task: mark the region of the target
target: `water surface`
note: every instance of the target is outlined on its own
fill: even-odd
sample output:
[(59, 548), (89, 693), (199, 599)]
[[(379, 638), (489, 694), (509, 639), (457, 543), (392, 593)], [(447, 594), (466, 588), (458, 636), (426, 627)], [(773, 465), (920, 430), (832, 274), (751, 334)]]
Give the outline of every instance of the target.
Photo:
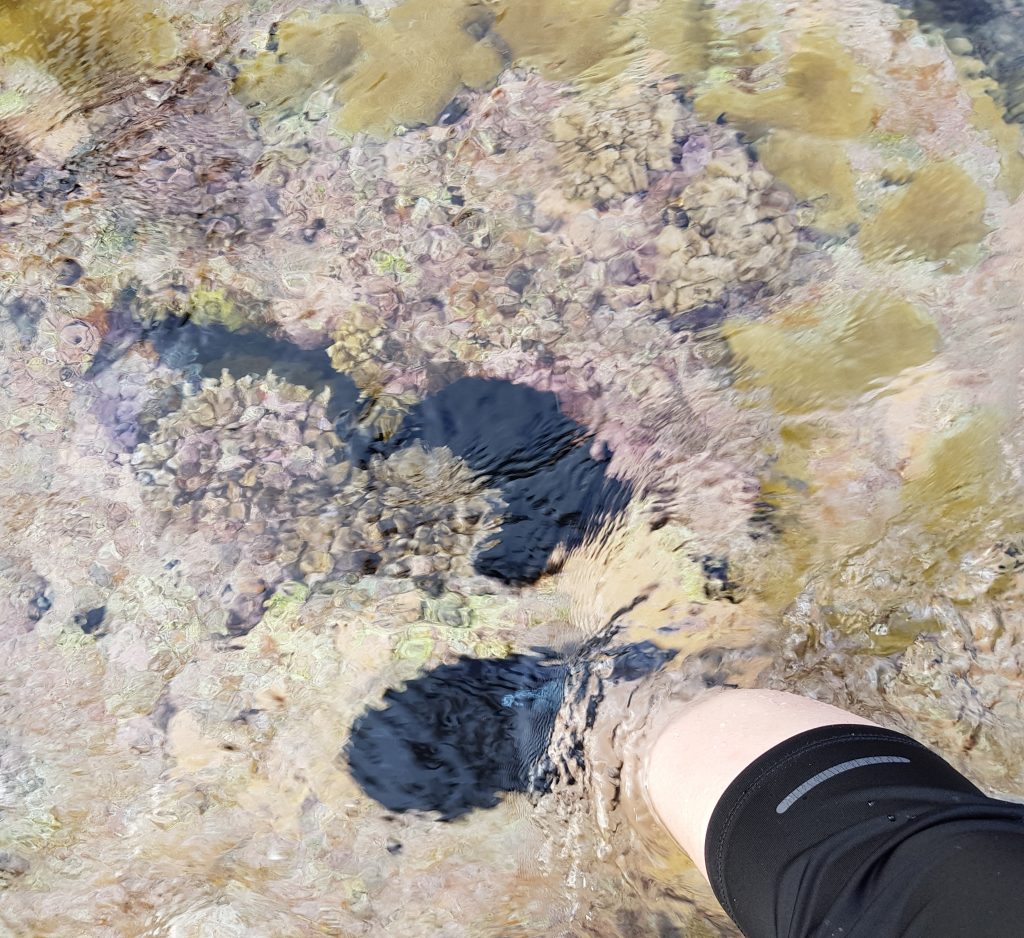
[(736, 934), (687, 859), (661, 838), (637, 791), (636, 759), (668, 710), (711, 684), (788, 688), (847, 707), (925, 740), (994, 793), (1020, 796), (1022, 788), (1022, 298), (1024, 294), (1020, 49), (1024, 10), (1015, 0), (965, 4), (658, 0), (458, 0), (361, 3), (0, 0), (0, 642), (0, 931), (15, 936), (696, 936)]

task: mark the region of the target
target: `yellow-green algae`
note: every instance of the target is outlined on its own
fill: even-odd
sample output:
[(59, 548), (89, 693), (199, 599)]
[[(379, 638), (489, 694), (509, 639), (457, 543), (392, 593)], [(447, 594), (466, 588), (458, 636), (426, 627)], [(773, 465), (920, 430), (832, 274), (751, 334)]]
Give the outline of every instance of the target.
[[(64, 91), (80, 97), (93, 93), (127, 76), (138, 77), (148, 70), (172, 61), (177, 53), (177, 38), (169, 22), (150, 3), (122, 0), (0, 0), (0, 62), (9, 80), (11, 71), (17, 76), (19, 61), (30, 63), (58, 81)], [(8, 108), (13, 106), (13, 99), (7, 99)]]
[(711, 66), (712, 43), (715, 38), (714, 22), (709, 7), (701, 0), (665, 0), (654, 9), (640, 16), (640, 31), (648, 46), (666, 55), (668, 72), (682, 76), (683, 80), (695, 82), (701, 79)]
[(860, 247), (864, 257), (871, 261), (884, 260), (894, 261), (916, 258), (937, 261), (947, 259), (956, 248), (976, 243), (989, 231), (983, 220), (985, 194), (963, 169), (949, 161), (927, 166), (914, 175), (908, 185), (900, 192), (886, 199), (878, 213), (864, 224), (860, 233)]
[(711, 121), (724, 112), (729, 121), (756, 138), (774, 129), (808, 133), (827, 138), (846, 139), (861, 136), (873, 128), (878, 106), (875, 93), (865, 71), (833, 37), (815, 33), (807, 33), (800, 37), (798, 47), (789, 57), (780, 86), (771, 88), (744, 88), (723, 84), (713, 86), (696, 97), (695, 103), (698, 113)]
[(622, 46), (625, 37), (620, 30), (619, 18), (628, 5), (622, 0), (503, 0), (492, 7), (495, 11), (494, 30), (511, 51), (514, 60), (537, 67), (541, 74), (552, 79), (570, 79), (597, 65)]
[(495, 79), (503, 65), (503, 51), (507, 49), (515, 60), (536, 66), (541, 73), (552, 78), (571, 78), (598, 64), (624, 43), (624, 34), (615, 27), (620, 11), (607, 0), (503, 0), (494, 4), (475, 0), (407, 0), (379, 20), (358, 12), (342, 12), (285, 20), (277, 29), (275, 50), (266, 50), (243, 68), (235, 84), (236, 95), (248, 105), (290, 110), (300, 108), (315, 89), (328, 88), (338, 108), (332, 123), (339, 131), (386, 135), (398, 127), (433, 122), (462, 87), (484, 87)]
[(922, 450), (912, 457), (905, 472), (906, 479), (902, 491), (904, 506), (914, 514), (923, 515), (926, 528), (950, 535), (957, 530), (965, 537), (977, 533), (964, 527), (964, 521), (979, 512), (987, 518), (991, 513), (995, 477), (1004, 467), (1000, 443), (1001, 432), (1005, 421), (992, 408), (980, 408), (956, 417), (948, 427), (936, 433)]
[(758, 144), (757, 153), (762, 165), (793, 192), (798, 199), (814, 203), (816, 207), (815, 225), (824, 231), (837, 232), (847, 228), (859, 218), (855, 193), (855, 177), (843, 145), (835, 140), (819, 139), (813, 135), (777, 128)]
[(479, 87), (494, 79), (501, 66), (500, 52), (488, 41), (481, 40), (474, 24), (489, 17), (482, 3), (461, 0), (408, 0), (378, 22), (361, 13), (335, 13), (283, 21), (277, 30), (277, 51), (264, 52), (242, 70), (234, 87), (242, 102), (289, 109), (300, 107), (312, 91), (324, 85), (333, 89), (339, 109), (333, 121), (339, 130), (387, 133), (397, 125), (411, 125), (435, 119), (461, 86)]
[(237, 330), (250, 323), (250, 317), (231, 300), (223, 289), (211, 289), (197, 288), (190, 293), (185, 307), (192, 320), (201, 325), (217, 324), (233, 330)]
[(732, 350), (742, 364), (744, 380), (752, 386), (768, 388), (776, 406), (787, 413), (799, 413), (850, 400), (870, 389), (875, 383), (933, 358), (940, 339), (935, 325), (927, 315), (907, 301), (886, 293), (870, 293), (838, 298), (823, 308), (806, 304), (790, 307), (763, 321), (726, 323), (724, 332)]
[(968, 55), (959, 54), (951, 46), (950, 53), (957, 69), (958, 87), (966, 91), (972, 102), (972, 123), (980, 131), (989, 135), (999, 154), (1000, 172), (997, 182), (999, 187), (1010, 200), (1014, 201), (1024, 190), (1024, 156), (1021, 152), (1022, 137), (1020, 125), (1006, 121), (1003, 109), (997, 102), (1000, 92), (999, 84), (987, 73), (984, 63)]
[[(806, 32), (798, 38), (775, 86), (768, 86), (770, 79), (757, 68), (770, 58), (759, 42), (766, 31), (756, 26), (756, 16), (748, 12), (739, 32), (715, 40), (714, 62), (723, 67), (718, 75), (713, 68), (694, 102), (699, 114), (710, 120), (721, 114), (755, 140), (761, 163), (801, 199), (812, 203), (817, 210), (815, 225), (828, 233), (846, 232), (862, 218), (855, 190), (855, 177), (847, 152), (848, 141), (869, 139), (881, 109), (878, 82), (833, 37), (823, 32)], [(876, 216), (866, 220), (859, 244), (868, 260), (922, 258), (946, 261), (954, 251), (976, 243), (988, 232), (981, 219), (984, 208), (984, 194), (963, 170), (948, 162), (922, 168), (904, 192), (885, 201)], [(967, 66), (960, 62), (961, 85), (971, 94), (975, 127), (991, 135), (1001, 157), (1000, 187), (1013, 199), (1024, 189), (1024, 158), (1019, 154), (1020, 131), (1006, 124), (990, 94), (991, 80), (966, 78)], [(921, 216), (933, 219), (929, 225), (919, 225)]]
[(795, 48), (784, 64), (780, 80), (775, 87), (765, 87), (766, 79), (738, 85), (740, 76), (746, 76), (772, 58), (760, 41), (769, 33), (754, 20), (739, 32), (717, 43), (721, 48), (716, 56), (725, 68), (722, 76), (709, 75), (710, 80), (695, 100), (696, 111), (710, 121), (722, 114), (757, 142), (758, 156), (765, 167), (792, 190), (799, 199), (811, 202), (817, 210), (816, 225), (824, 231), (839, 233), (858, 220), (853, 173), (844, 142), (866, 136), (874, 126), (880, 104), (871, 78), (832, 35), (808, 32), (798, 38)]
[(1024, 156), (1021, 152), (1022, 138), (1020, 125), (1006, 122), (1002, 110), (988, 92), (988, 88), (978, 89), (968, 82), (967, 86), (973, 100), (972, 120), (976, 128), (990, 135), (999, 153), (1000, 165), (999, 186), (1007, 197), (1014, 201), (1024, 190)]

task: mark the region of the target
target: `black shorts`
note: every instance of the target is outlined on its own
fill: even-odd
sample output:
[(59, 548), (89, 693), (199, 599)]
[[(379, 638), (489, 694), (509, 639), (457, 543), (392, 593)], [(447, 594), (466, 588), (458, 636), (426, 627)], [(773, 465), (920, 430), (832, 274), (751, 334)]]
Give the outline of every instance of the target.
[(711, 883), (722, 905), (748, 938), (1019, 938), (1024, 935), (1024, 806), (989, 798), (937, 755), (903, 734), (859, 725), (839, 725), (812, 730), (782, 743), (755, 761), (728, 788), (713, 812), (706, 841), (706, 863)]

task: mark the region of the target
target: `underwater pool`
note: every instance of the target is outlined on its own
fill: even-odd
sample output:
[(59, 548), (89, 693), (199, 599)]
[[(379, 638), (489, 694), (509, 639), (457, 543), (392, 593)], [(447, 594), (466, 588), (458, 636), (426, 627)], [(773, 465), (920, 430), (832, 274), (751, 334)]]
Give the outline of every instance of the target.
[(860, 0), (363, 0), (0, 0), (0, 936), (72, 938), (737, 936), (695, 869), (647, 816), (632, 768), (658, 709), (714, 684), (788, 688), (862, 713), (925, 741), (995, 794), (1024, 796), (1024, 154), (1024, 3)]

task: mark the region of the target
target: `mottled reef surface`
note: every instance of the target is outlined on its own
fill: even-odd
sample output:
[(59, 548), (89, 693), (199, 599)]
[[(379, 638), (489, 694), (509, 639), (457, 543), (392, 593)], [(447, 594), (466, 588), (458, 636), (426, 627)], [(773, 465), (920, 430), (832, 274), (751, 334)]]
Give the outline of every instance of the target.
[[(654, 0), (412, 0), (353, 4), (260, 0), (0, 0), (0, 824), (0, 935), (69, 938), (272, 936), (699, 936), (735, 934), (691, 864), (657, 836), (630, 771), (658, 712), (716, 682), (798, 689), (917, 735), (993, 792), (1024, 795), (1024, 521), (1022, 517), (1024, 228), (1018, 4)], [(407, 758), (408, 775), (383, 780), (359, 760)], [(462, 750), (431, 749), (455, 725)], [(417, 787), (424, 764), (451, 785)]]

